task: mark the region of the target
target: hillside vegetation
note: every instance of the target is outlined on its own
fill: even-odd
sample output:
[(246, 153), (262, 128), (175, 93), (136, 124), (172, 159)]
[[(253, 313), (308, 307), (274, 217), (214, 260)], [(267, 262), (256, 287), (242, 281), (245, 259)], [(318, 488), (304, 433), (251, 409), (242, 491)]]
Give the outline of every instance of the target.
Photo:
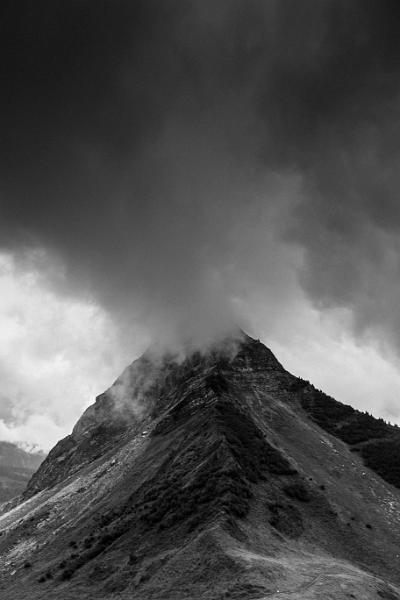
[(389, 424), (380, 418), (376, 418), (366, 412), (359, 411), (350, 406), (341, 403), (317, 389), (308, 382), (299, 378), (294, 383), (291, 390), (297, 392), (300, 398), (301, 405), (309, 417), (322, 428), (329, 433), (339, 438), (350, 446), (354, 452), (359, 452), (367, 466), (388, 482), (400, 489), (400, 430), (398, 426)]

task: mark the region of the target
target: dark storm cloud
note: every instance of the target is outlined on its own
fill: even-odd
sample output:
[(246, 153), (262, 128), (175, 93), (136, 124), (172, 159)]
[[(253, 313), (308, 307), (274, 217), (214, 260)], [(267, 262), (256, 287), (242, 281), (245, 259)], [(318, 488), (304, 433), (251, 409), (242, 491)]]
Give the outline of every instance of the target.
[[(361, 333), (382, 333), (384, 340), (398, 344), (400, 326), (399, 249), (398, 236), (400, 223), (399, 186), (399, 89), (400, 45), (396, 30), (400, 20), (400, 6), (393, 2), (348, 3), (346, 11), (335, 13), (315, 69), (299, 72), (300, 85), (290, 97), (288, 114), (298, 98), (299, 110), (294, 109), (293, 138), (288, 133), (284, 152), (295, 152), (290, 157), (301, 168), (305, 181), (304, 198), (295, 212), (296, 222), (292, 235), (305, 249), (305, 264), (302, 274), (302, 284), (321, 307), (348, 307), (353, 313), (356, 330)], [(285, 122), (291, 127), (291, 118)]]
[[(303, 285), (315, 300), (327, 306), (345, 306), (353, 309), (359, 329), (377, 325), (389, 333), (397, 323), (398, 285), (397, 229), (400, 219), (397, 197), (399, 43), (397, 35), (400, 13), (398, 2), (307, 0), (197, 2), (167, 1), (11, 2), (3, 11), (1, 37), (1, 189), (2, 241), (5, 248), (43, 247), (67, 266), (69, 285), (92, 290), (115, 313), (145, 317), (164, 327), (196, 322), (201, 332), (209, 321), (211, 331), (230, 320), (225, 297), (236, 294), (243, 283), (273, 275), (242, 259), (253, 236), (256, 266), (266, 251), (262, 238), (272, 226), (268, 211), (288, 211), (285, 195), (293, 194), (293, 176), (302, 181), (285, 236), (305, 248), (305, 263), (301, 274)], [(237, 234), (242, 225), (248, 236)]]

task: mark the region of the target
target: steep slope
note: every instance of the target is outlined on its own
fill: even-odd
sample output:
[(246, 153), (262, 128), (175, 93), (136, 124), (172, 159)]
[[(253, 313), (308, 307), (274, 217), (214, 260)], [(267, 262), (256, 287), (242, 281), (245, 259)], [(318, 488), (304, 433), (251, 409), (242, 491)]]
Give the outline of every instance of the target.
[(9, 442), (0, 441), (0, 503), (8, 500), (22, 493), (33, 474), (38, 468), (46, 455), (39, 452), (28, 452)]
[[(180, 599), (321, 598), (400, 599), (400, 491), (365, 465), (361, 452), (354, 452), (339, 434), (349, 419), (364, 419), (346, 409), (336, 418), (331, 409), (333, 400), (288, 373), (264, 345), (244, 335), (239, 340), (231, 339), (203, 355), (195, 354), (178, 363), (171, 355), (156, 359), (149, 352), (133, 363), (106, 393), (102, 394), (77, 423), (71, 435), (57, 444), (29, 483), (23, 499), (6, 506), (0, 519), (0, 597), (17, 599), (34, 598)], [(385, 430), (381, 440), (388, 441), (399, 435), (397, 429), (380, 423)], [(324, 401), (329, 415), (329, 427), (319, 415)]]

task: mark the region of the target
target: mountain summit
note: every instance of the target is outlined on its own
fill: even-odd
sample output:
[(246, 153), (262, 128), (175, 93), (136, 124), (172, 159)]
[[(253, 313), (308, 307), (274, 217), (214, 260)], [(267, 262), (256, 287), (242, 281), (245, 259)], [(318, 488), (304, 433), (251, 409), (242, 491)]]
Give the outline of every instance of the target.
[(155, 600), (292, 599), (324, 599), (400, 600), (400, 430), (333, 400), (305, 381), (288, 373), (266, 346), (244, 334), (230, 338), (202, 353), (193, 353), (185, 358), (148, 352), (127, 368), (118, 380), (87, 409), (68, 436), (55, 446), (28, 484), (22, 497), (2, 507), (0, 522), (0, 597), (20, 600), (46, 598), (68, 600), (87, 598)]

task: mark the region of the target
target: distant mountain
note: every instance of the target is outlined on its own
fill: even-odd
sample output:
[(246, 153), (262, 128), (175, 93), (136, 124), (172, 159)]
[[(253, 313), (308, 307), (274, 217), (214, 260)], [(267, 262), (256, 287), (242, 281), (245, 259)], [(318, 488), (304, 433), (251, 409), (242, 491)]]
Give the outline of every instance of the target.
[(11, 442), (0, 441), (0, 503), (1, 503), (21, 494), (25, 489), (28, 482), (45, 458), (44, 454), (40, 452), (27, 452)]
[(200, 600), (249, 599), (400, 600), (400, 481), (398, 477), (400, 438), (399, 429), (339, 403), (286, 371), (266, 346), (243, 334), (239, 339), (232, 338), (202, 354), (195, 353), (179, 363), (171, 356), (156, 358), (149, 352), (133, 363), (111, 387), (81, 417), (70, 436), (57, 443), (30, 481), (22, 499), (7, 504), (0, 517), (0, 598), (15, 599)]

